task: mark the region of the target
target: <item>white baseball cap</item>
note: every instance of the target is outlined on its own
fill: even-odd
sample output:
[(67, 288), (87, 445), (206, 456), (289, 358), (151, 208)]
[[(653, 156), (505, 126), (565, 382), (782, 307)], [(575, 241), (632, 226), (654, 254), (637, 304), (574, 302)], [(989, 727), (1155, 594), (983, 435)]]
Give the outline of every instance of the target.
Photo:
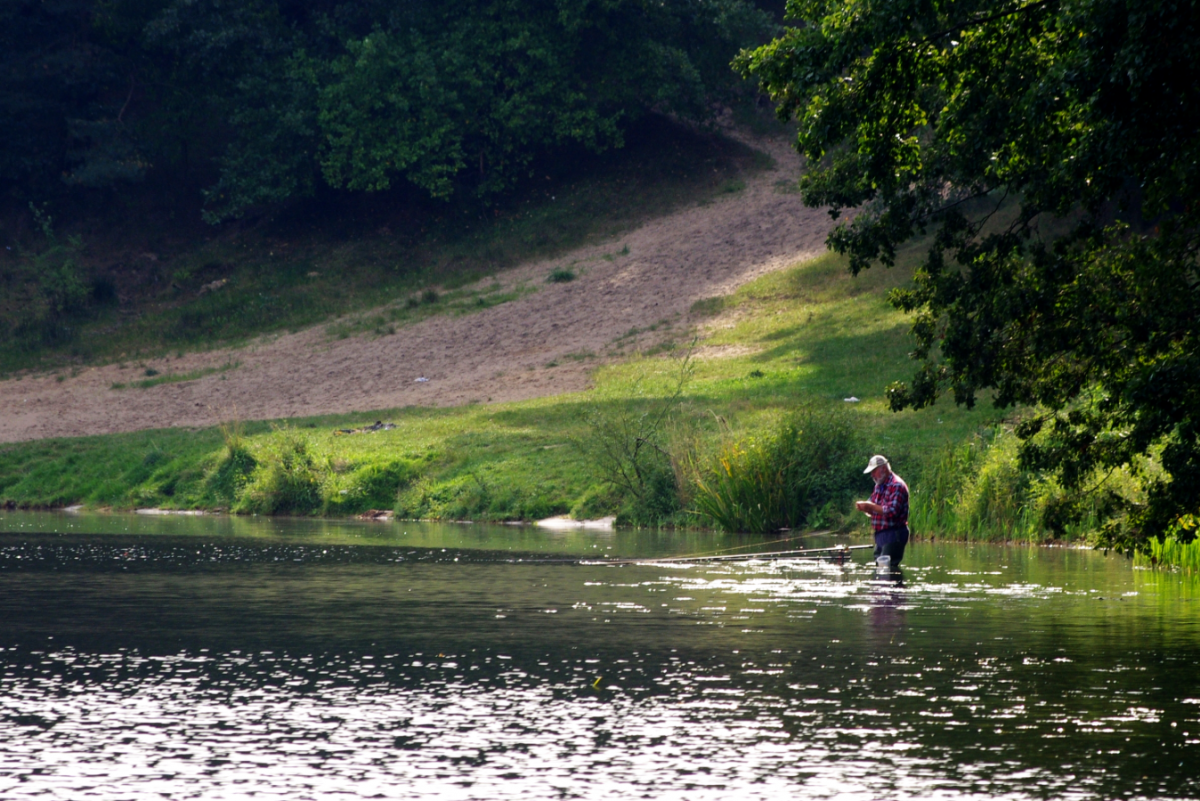
[(890, 466), (888, 461), (884, 456), (876, 454), (870, 458), (867, 468), (863, 471), (865, 475), (872, 472), (880, 466)]

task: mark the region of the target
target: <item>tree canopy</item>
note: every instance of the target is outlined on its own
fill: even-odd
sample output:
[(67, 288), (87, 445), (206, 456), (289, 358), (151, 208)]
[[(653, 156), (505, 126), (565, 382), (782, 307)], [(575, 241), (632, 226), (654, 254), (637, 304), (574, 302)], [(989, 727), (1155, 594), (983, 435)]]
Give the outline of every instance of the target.
[(215, 181), (206, 193), (206, 217), (215, 222), (311, 192), (320, 184), (369, 192), (407, 181), (438, 198), (466, 190), (484, 198), (510, 188), (540, 152), (570, 143), (597, 151), (620, 145), (625, 124), (652, 108), (699, 120), (707, 114), (712, 96), (735, 85), (727, 63), (739, 48), (765, 41), (772, 29), (769, 17), (744, 0), (690, 0), (665, 4), (648, 0), (468, 0), (459, 3), (328, 0), (11, 0), (0, 9), (0, 111), (7, 123), (0, 133), (0, 181), (39, 199), (54, 185), (112, 186), (168, 164), (217, 165)]
[(985, 389), (998, 405), (1032, 407), (1018, 427), (1025, 466), (1052, 471), (1069, 490), (1104, 492), (1104, 475), (1117, 468), (1134, 470), (1143, 480), (1145, 496), (1115, 504), (1106, 539), (1121, 548), (1170, 532), (1189, 539), (1188, 515), (1200, 514), (1200, 272), (1197, 262), (1200, 183), (1200, 3), (1181, 0), (788, 0), (789, 26), (778, 40), (738, 55), (736, 69), (756, 79), (777, 104), (779, 117), (799, 122), (798, 147), (810, 166), (800, 185), (806, 204), (853, 212), (831, 234), (829, 246), (847, 255), (854, 273), (878, 262), (890, 266), (900, 245), (927, 235), (928, 251), (911, 287), (893, 294), (893, 303), (913, 313), (919, 369), (913, 381), (887, 389), (893, 409), (927, 406), (945, 392), (969, 407)]

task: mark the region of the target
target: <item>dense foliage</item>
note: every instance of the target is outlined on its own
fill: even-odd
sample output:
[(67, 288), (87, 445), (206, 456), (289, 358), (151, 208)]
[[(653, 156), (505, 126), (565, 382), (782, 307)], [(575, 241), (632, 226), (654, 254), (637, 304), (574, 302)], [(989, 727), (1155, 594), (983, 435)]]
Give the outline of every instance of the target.
[(12, 0), (0, 9), (0, 181), (41, 199), (56, 183), (98, 187), (140, 178), (148, 168), (170, 164), (219, 167), (208, 196), (208, 216), (214, 221), (239, 216), (250, 208), (308, 194), (320, 183), (357, 190), (378, 190), (406, 180), (437, 197), (465, 189), (485, 197), (504, 190), (525, 173), (536, 154), (568, 143), (596, 150), (621, 145), (623, 126), (650, 108), (701, 119), (715, 93), (732, 86), (727, 61), (741, 47), (766, 39), (770, 18), (742, 0), (690, 0), (663, 4), (646, 0), (475, 0), (451, 4), (430, 2), (382, 3), (369, 0)]
[[(1191, 537), (1178, 523), (1200, 503), (1200, 273), (1197, 262), (1200, 228), (1200, 130), (1193, 115), (1200, 102), (1200, 3), (1185, 0), (789, 0), (790, 26), (780, 39), (738, 57), (741, 73), (755, 77), (778, 104), (779, 116), (799, 121), (798, 147), (811, 166), (801, 185), (806, 203), (857, 212), (831, 235), (831, 247), (849, 255), (855, 273), (876, 261), (889, 265), (900, 243), (936, 231), (913, 288), (894, 294), (894, 302), (915, 314), (916, 358), (923, 363), (914, 381), (888, 389), (893, 408), (924, 407), (946, 391), (968, 407), (986, 389), (1000, 406), (1027, 405), (1040, 411), (1021, 426), (1023, 464), (1054, 473), (1079, 503), (1084, 492), (1105, 492), (1103, 476), (1126, 465), (1141, 474), (1146, 494), (1118, 505), (1106, 532), (1111, 543), (1128, 546), (1171, 531)], [(1065, 503), (1060, 518), (1070, 520), (1073, 503)]]

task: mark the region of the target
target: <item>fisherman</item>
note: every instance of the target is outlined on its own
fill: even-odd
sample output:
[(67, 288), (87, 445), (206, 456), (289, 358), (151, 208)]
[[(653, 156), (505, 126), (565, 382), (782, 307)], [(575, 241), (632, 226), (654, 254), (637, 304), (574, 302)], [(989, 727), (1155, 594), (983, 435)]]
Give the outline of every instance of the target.
[(856, 508), (870, 517), (875, 539), (874, 555), (877, 562), (889, 563), (894, 568), (900, 564), (909, 538), (908, 518), (909, 490), (904, 480), (893, 472), (887, 459), (881, 455), (873, 455), (869, 462), (864, 474), (870, 474), (875, 484), (875, 488), (869, 500), (856, 502)]

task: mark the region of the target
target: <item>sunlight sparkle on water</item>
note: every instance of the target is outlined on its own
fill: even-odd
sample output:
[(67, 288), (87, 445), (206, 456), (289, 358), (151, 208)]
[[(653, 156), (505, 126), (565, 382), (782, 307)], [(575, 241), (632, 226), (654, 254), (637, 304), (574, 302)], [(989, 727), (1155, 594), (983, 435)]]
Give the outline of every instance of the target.
[[(789, 563), (581, 565), (552, 553), (523, 550), (525, 533), (416, 529), (402, 543), (371, 529), (290, 532), (275, 524), (269, 535), (213, 532), (0, 534), (0, 799), (78, 799), (583, 798), (1091, 799), (1200, 797), (1191, 763), (1200, 733), (1200, 702), (1191, 690), (1200, 649), (1195, 588), (1091, 552), (917, 545), (898, 577), (876, 574), (864, 564)], [(614, 552), (645, 547), (617, 539)], [(592, 542), (558, 544), (584, 553)]]

